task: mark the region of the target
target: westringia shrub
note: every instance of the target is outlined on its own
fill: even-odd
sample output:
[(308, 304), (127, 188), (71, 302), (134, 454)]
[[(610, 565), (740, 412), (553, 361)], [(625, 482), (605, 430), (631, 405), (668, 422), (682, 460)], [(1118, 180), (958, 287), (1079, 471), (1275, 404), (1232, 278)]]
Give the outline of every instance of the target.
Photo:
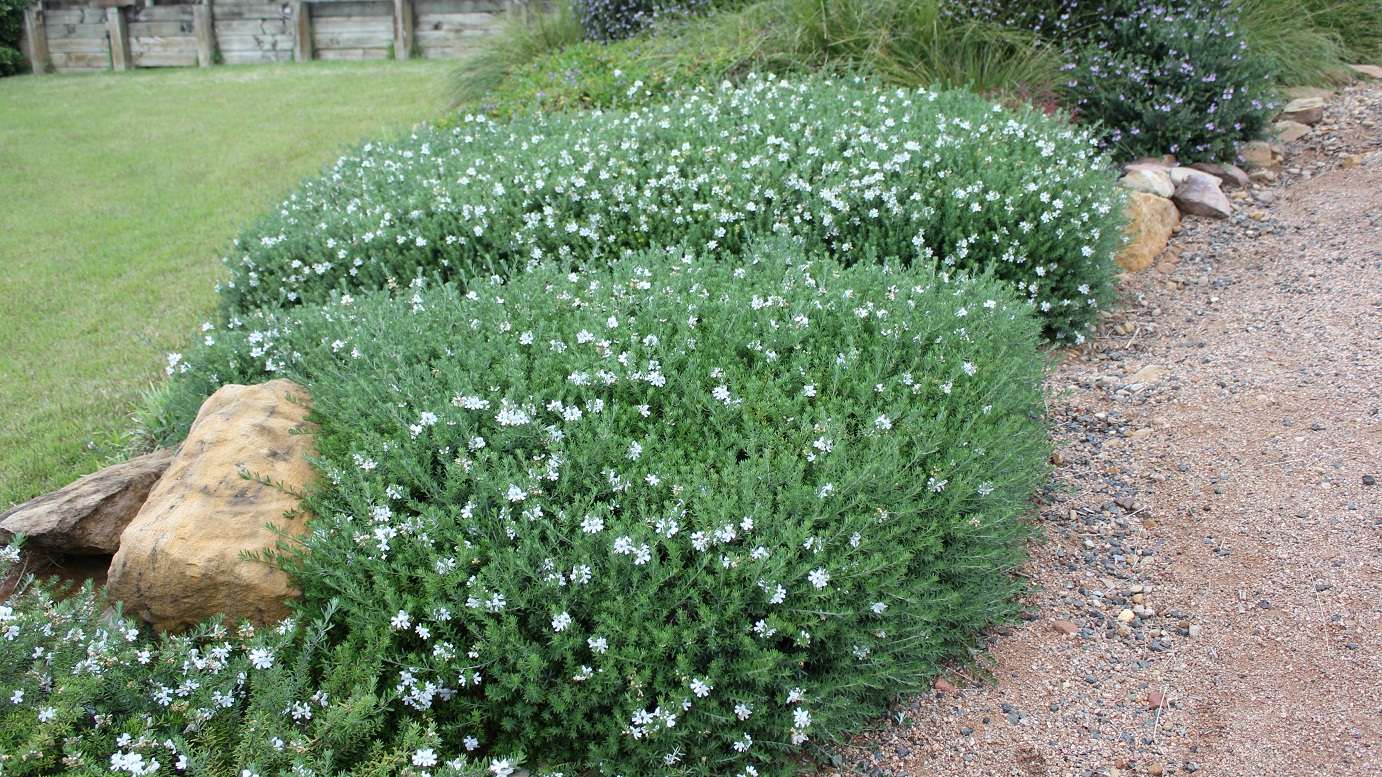
[[(392, 731), (386, 729), (388, 689), (381, 686), (382, 654), (327, 647), (325, 638), (337, 608), (326, 602), (320, 620), (304, 625), (291, 620), (260, 630), (245, 623), (231, 630), (213, 621), (179, 636), (157, 638), (120, 614), (90, 582), (79, 590), (67, 590), (26, 577), (21, 580), (0, 608), (0, 775), (182, 775), (223, 774), (244, 776), (430, 774), (454, 777), (493, 777), (496, 771), (458, 755), (445, 763), (436, 757), (441, 742), (436, 732), (413, 720)], [(20, 559), (19, 545), (0, 546), (0, 579), (7, 579)]]
[(993, 278), (947, 278), (928, 269), (807, 259), (807, 251), (776, 244), (733, 258), (694, 258), (680, 249), (640, 254), (583, 272), (539, 264), (511, 278), (429, 290), (421, 279), (392, 293), (253, 315), (207, 332), (207, 344), (175, 363), (175, 390), (200, 398), (220, 383), (287, 375), (310, 387), (325, 487), (308, 503), (317, 518), (304, 553), (284, 556), (308, 603), (340, 601), (341, 638), (379, 645), (398, 718), (439, 734), (439, 755), (525, 753), (535, 774), (761, 775), (793, 773), (800, 756), (853, 730), (897, 696), (924, 689), (942, 661), (966, 655), (981, 629), (1012, 616), (1025, 529), (1020, 519), (1045, 471), (1037, 319)]
[(557, 0), (557, 2), (574, 2), (588, 40), (604, 42), (620, 40), (632, 37), (652, 26), (660, 18), (681, 16), (706, 10), (711, 4), (709, 0)]
[(548, 258), (608, 261), (631, 249), (679, 245), (717, 255), (736, 256), (753, 237), (779, 234), (803, 237), (847, 262), (886, 260), (992, 272), (1040, 310), (1049, 337), (1077, 341), (1111, 291), (1112, 255), (1121, 237), (1121, 199), (1104, 159), (1084, 132), (1030, 110), (1005, 110), (968, 93), (890, 90), (826, 80), (793, 83), (751, 77), (744, 86), (694, 91), (670, 103), (633, 111), (526, 117), (506, 124), (471, 115), (447, 129), (424, 128), (394, 143), (368, 143), (301, 188), (238, 240), (221, 297), (229, 314), (265, 307), (328, 301), (340, 293), (407, 283), (414, 277), (442, 280), (508, 273), (527, 262)]
[(1260, 135), (1271, 112), (1271, 72), (1249, 51), (1234, 0), (1052, 0), (1030, 3), (1013, 0), (955, 0), (952, 12), (1029, 29), (1066, 48), (1067, 100), (1080, 121), (1100, 126), (1102, 142), (1121, 159), (1172, 153), (1184, 159), (1233, 159), (1237, 143)]

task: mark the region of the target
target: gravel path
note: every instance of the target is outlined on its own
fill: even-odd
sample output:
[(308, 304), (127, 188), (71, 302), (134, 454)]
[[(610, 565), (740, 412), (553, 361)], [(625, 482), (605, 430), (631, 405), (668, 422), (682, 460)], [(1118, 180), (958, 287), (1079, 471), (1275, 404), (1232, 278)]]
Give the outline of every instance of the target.
[(1120, 304), (1088, 346), (1066, 353), (1049, 380), (1057, 441), (1057, 484), (1044, 496), (1041, 525), (1047, 541), (1034, 544), (1027, 572), (1034, 584), (1026, 624), (994, 636), (986, 677), (950, 675), (957, 692), (940, 691), (897, 712), (883, 729), (864, 736), (842, 751), (841, 774), (890, 775), (1359, 775), (1382, 774), (1382, 483), (1382, 348), (1382, 87), (1356, 87), (1331, 99), (1325, 126), (1291, 148), (1280, 182), (1237, 194), (1237, 215), (1225, 222), (1189, 219), (1156, 268), (1123, 281)]

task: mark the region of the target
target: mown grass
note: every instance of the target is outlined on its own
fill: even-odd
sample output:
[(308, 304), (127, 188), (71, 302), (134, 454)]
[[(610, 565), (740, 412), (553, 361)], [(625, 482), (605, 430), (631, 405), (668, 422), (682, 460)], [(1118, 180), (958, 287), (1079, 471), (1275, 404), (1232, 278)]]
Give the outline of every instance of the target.
[(354, 142), (436, 116), (445, 106), (443, 83), (451, 64), (416, 61), (229, 67), (72, 76), (25, 76), (0, 80), (0, 400), (0, 509), (65, 483), (120, 455), (126, 445), (131, 413), (143, 392), (161, 376), (165, 353), (185, 346), (212, 311), (220, 255), (241, 227)]

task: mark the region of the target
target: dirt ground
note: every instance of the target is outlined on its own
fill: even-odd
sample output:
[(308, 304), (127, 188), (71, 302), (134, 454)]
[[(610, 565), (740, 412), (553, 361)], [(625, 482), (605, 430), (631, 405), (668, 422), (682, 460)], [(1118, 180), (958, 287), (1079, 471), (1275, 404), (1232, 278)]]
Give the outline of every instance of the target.
[(1087, 346), (1063, 354), (1049, 381), (1057, 442), (1057, 483), (1043, 499), (1041, 534), (1026, 570), (1034, 586), (1025, 623), (994, 636), (987, 677), (950, 675), (957, 692), (936, 691), (845, 748), (842, 773), (873, 775), (1369, 775), (1382, 774), (1382, 488), (1382, 371), (1382, 87), (1353, 87), (1331, 98), (1324, 125), (1290, 148), (1279, 180), (1235, 194), (1236, 215), (1227, 221), (1189, 219), (1155, 268), (1122, 281), (1119, 304)]

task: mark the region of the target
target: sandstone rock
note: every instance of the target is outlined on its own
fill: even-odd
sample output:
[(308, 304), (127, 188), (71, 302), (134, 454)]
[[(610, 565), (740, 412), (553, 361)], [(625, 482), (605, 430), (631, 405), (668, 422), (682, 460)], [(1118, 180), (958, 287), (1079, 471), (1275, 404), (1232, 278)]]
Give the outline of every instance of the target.
[(1133, 192), (1130, 196), (1127, 209), (1128, 223), (1126, 230), (1128, 241), (1116, 257), (1117, 263), (1124, 269), (1131, 272), (1139, 272), (1147, 268), (1165, 248), (1175, 228), (1179, 224), (1180, 216), (1176, 207), (1170, 200), (1140, 192)]
[(1309, 97), (1319, 98), (1327, 101), (1334, 96), (1334, 91), (1327, 89), (1318, 87), (1304, 86), (1296, 86), (1283, 89), (1283, 93), (1288, 99), (1311, 98)]
[(1210, 174), (1220, 179), (1221, 183), (1230, 187), (1245, 188), (1250, 185), (1250, 179), (1245, 171), (1233, 164), (1226, 164), (1202, 162), (1191, 164), (1191, 168)]
[(1053, 629), (1057, 632), (1065, 636), (1075, 635), (1078, 631), (1078, 625), (1072, 622), (1063, 620), (1055, 620), (1052, 624)]
[(938, 677), (934, 680), (933, 687), (936, 692), (945, 694), (954, 695), (958, 693), (958, 688), (948, 681), (943, 678)]
[(1348, 66), (1352, 71), (1365, 78), (1378, 79), (1382, 79), (1382, 66), (1372, 65), (1364, 65), (1354, 64)]
[[(289, 536), (305, 533), (307, 516), (298, 511), (298, 498), (287, 490), (300, 491), (311, 483), (314, 473), (306, 458), (313, 450), (307, 422), (306, 391), (290, 381), (278, 380), (254, 386), (226, 385), (204, 402), (185, 442), (133, 521), (126, 528), (110, 568), (108, 591), (132, 612), (162, 630), (178, 630), (220, 612), (230, 624), (244, 618), (263, 623), (287, 616), (286, 600), (297, 595), (285, 573), (267, 563), (243, 560), (240, 553), (273, 548), (278, 538), (265, 525), (271, 522)], [(263, 478), (284, 487), (264, 485)]]
[(118, 549), (121, 534), (140, 509), (150, 491), (173, 458), (172, 450), (159, 450), (105, 468), (81, 478), (67, 486), (19, 505), (0, 519), (0, 539), (7, 540), (12, 534), (25, 534), (27, 546), (65, 555), (110, 555)]
[(1244, 168), (1250, 171), (1261, 169), (1270, 169), (1279, 165), (1280, 157), (1273, 145), (1265, 141), (1252, 141), (1242, 145), (1239, 149), (1239, 156), (1242, 161)]
[(1287, 143), (1294, 142), (1309, 134), (1313, 130), (1307, 125), (1299, 122), (1287, 120), (1281, 120), (1273, 123), (1273, 130), (1280, 141)]
[(1293, 121), (1312, 126), (1318, 123), (1323, 119), (1325, 107), (1325, 101), (1318, 97), (1307, 97), (1290, 100), (1279, 115), (1280, 120)]
[(1130, 169), (1119, 181), (1121, 185), (1133, 191), (1145, 193), (1164, 198), (1170, 198), (1174, 193), (1175, 188), (1168, 174), (1161, 168), (1154, 168), (1147, 165)]
[[(1220, 189), (1219, 180), (1209, 174), (1187, 168), (1177, 168), (1172, 171), (1173, 180), (1179, 178), (1173, 200), (1182, 214), (1204, 216), (1224, 219), (1232, 213), (1232, 205)], [(1177, 176), (1177, 171), (1185, 171), (1183, 175)]]

